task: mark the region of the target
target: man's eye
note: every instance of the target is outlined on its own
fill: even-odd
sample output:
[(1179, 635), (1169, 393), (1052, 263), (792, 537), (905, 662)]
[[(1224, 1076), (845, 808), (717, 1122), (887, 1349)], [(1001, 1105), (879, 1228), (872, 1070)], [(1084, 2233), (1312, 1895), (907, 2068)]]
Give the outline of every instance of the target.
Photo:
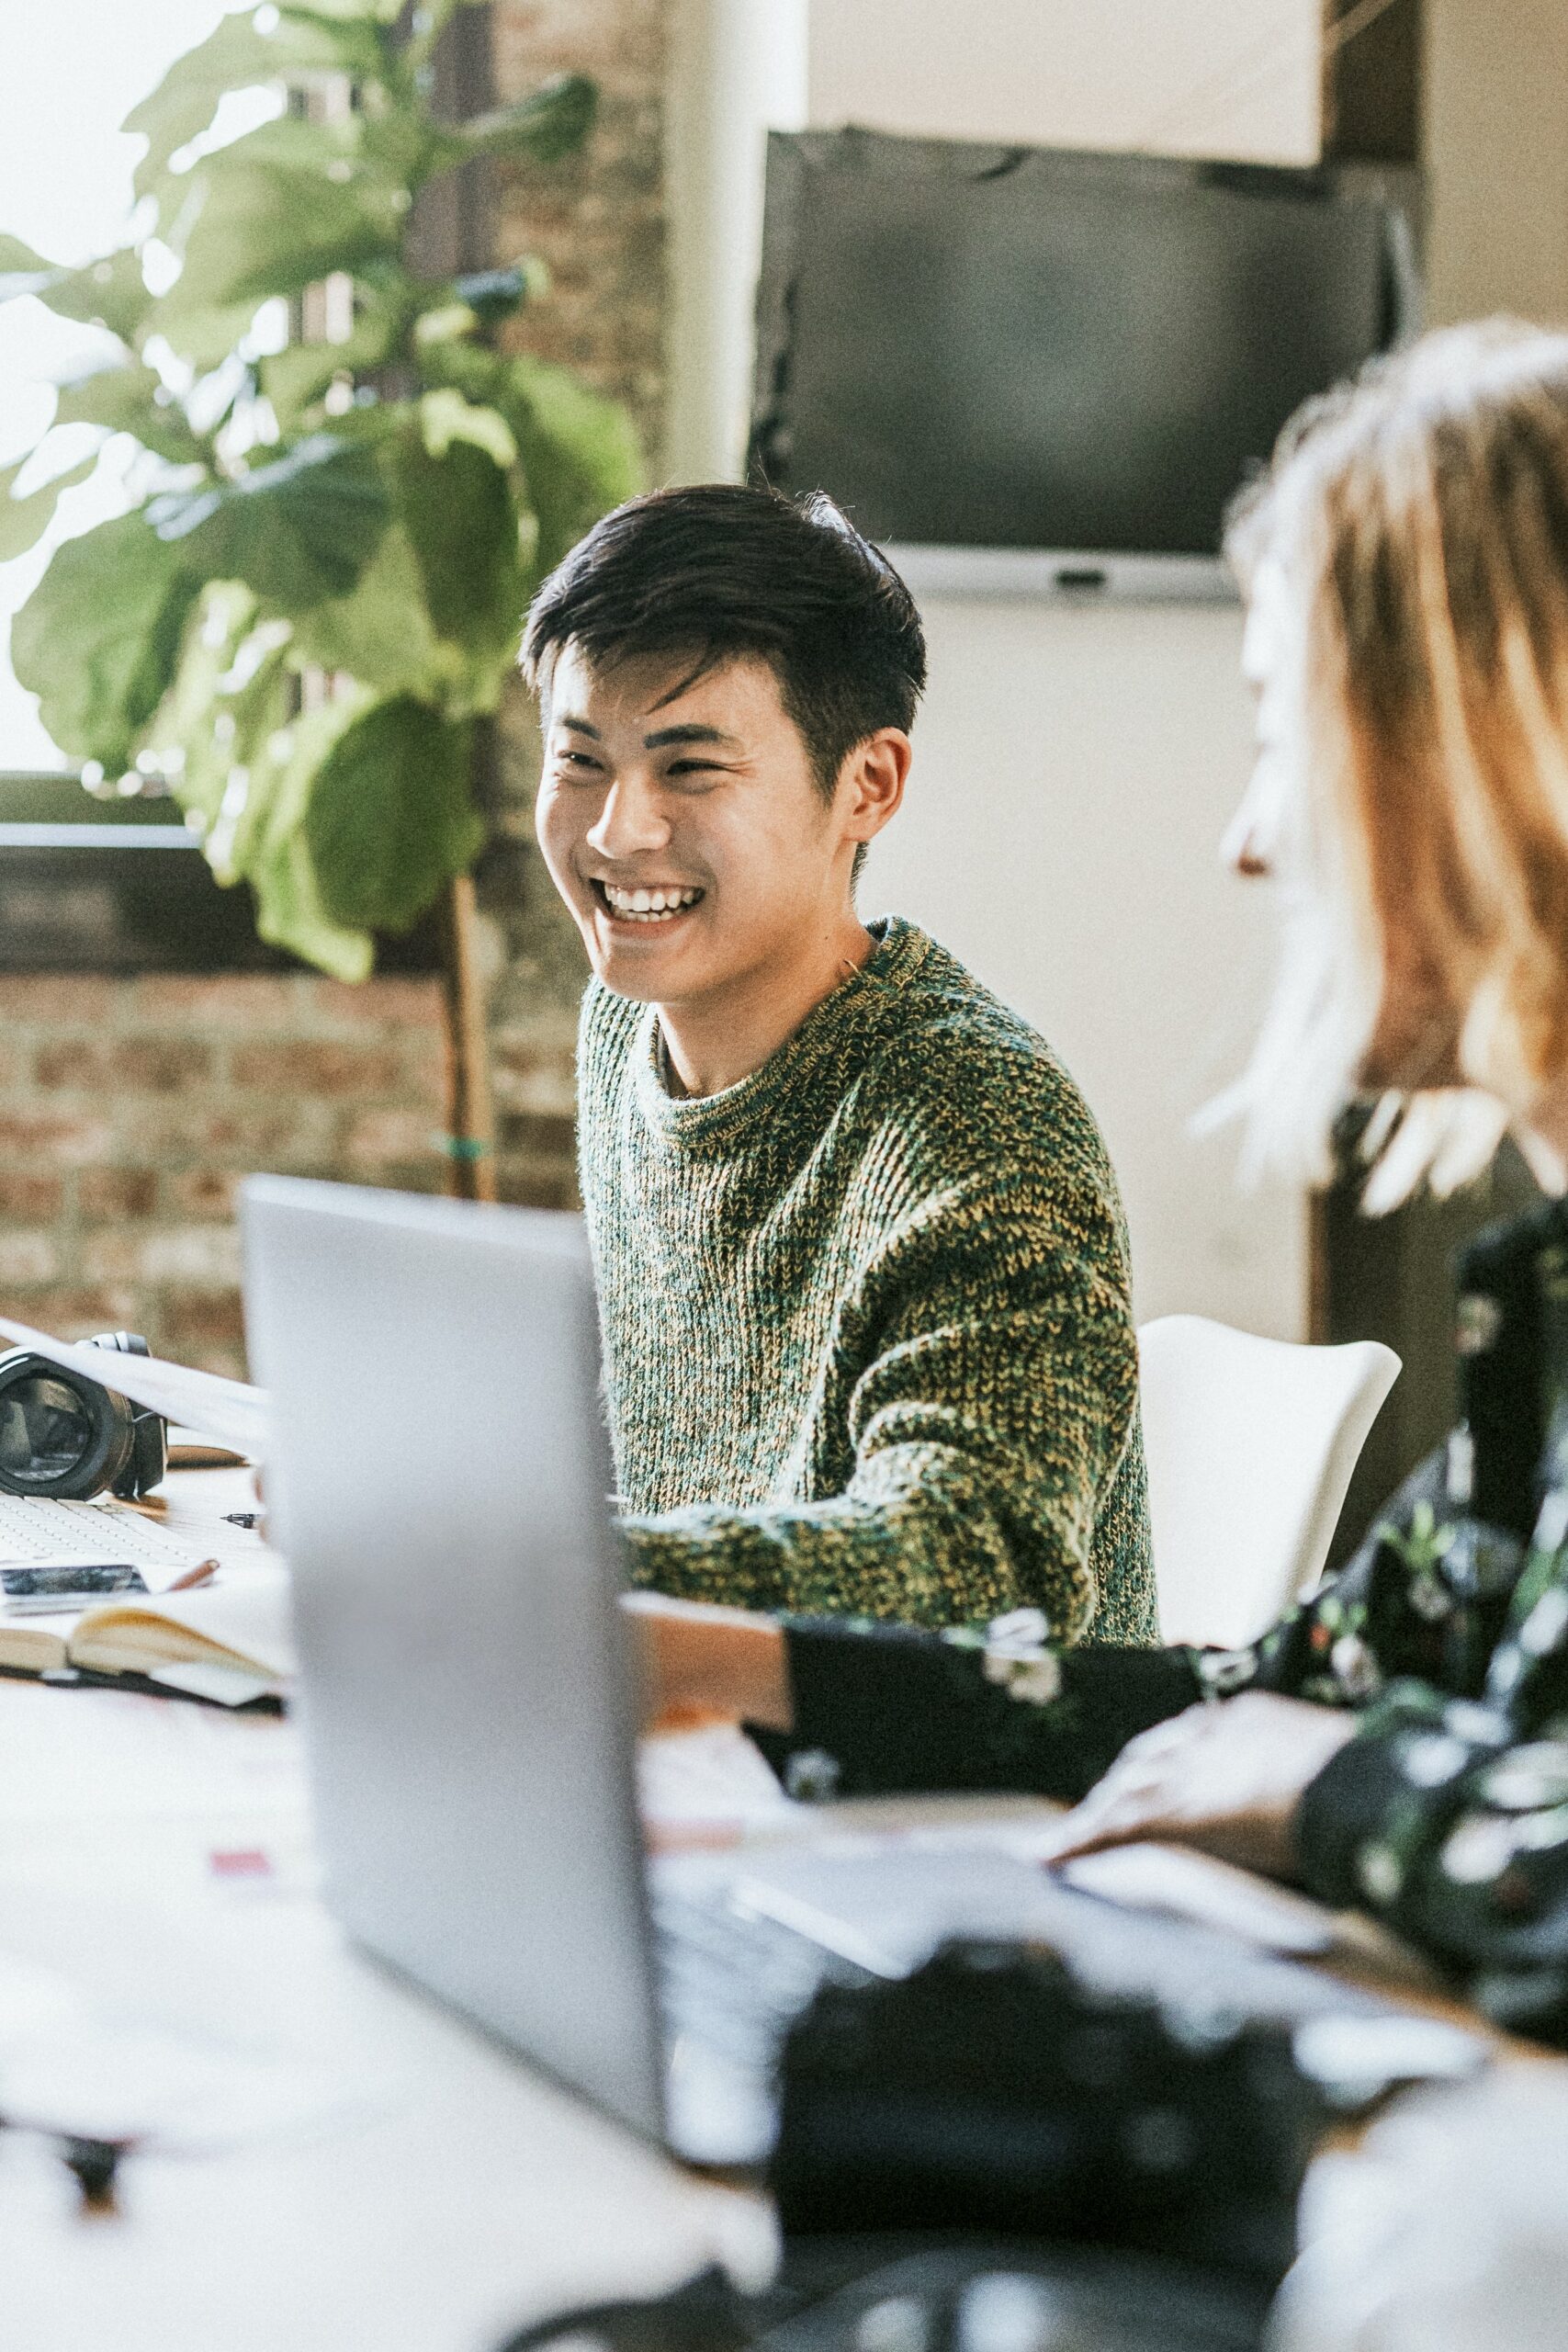
[(672, 762), (665, 772), (668, 777), (672, 778), (686, 776), (716, 776), (725, 772), (715, 763), (693, 759)]
[(556, 753), (557, 761), (558, 765), (598, 773), (598, 763), (591, 756), (576, 751), (565, 750)]

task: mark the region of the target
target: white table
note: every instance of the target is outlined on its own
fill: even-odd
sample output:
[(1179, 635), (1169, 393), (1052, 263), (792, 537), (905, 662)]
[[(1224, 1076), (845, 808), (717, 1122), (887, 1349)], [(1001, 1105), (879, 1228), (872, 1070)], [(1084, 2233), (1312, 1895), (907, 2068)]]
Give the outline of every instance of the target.
[[(297, 1736), (291, 1724), (170, 1701), (0, 1679), (0, 1952), (57, 1973), (106, 2018), (173, 2031), (206, 2052), (252, 2054), (320, 2089), (313, 2126), (208, 2154), (134, 2154), (125, 2161), (116, 2213), (89, 2215), (60, 2158), (31, 2134), (0, 2132), (0, 2342), (36, 2352), (486, 2352), (527, 2321), (570, 2301), (667, 2287), (722, 2245), (759, 2250), (768, 2225), (755, 2202), (690, 2177), (350, 1950), (317, 1895)], [(237, 1493), (205, 1473), (175, 1483), (177, 1516), (232, 1506)]]
[[(349, 1949), (319, 1896), (297, 1734), (292, 1723), (124, 1692), (52, 1689), (0, 1678), (0, 1957), (53, 1973), (107, 2020), (161, 2030), (221, 2059), (248, 2055), (306, 2084), (310, 2127), (201, 2154), (135, 2154), (125, 2161), (116, 2212), (89, 2215), (58, 2155), (29, 2134), (0, 2132), (0, 2346), (32, 2352), (489, 2352), (528, 2321), (573, 2301), (664, 2289), (720, 2251), (761, 2274), (772, 2231), (760, 2199), (692, 2177)], [(175, 1515), (194, 1525), (244, 1499), (243, 1481), (207, 1472), (175, 1482)], [(860, 1825), (909, 1823), (926, 1807), (856, 1807)], [(980, 1808), (942, 1805), (944, 1823)]]

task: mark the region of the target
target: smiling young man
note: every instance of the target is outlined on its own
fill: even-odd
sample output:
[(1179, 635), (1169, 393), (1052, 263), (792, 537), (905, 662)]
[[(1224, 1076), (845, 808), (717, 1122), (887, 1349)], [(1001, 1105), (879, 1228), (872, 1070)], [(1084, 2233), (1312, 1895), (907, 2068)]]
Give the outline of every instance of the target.
[(523, 656), (547, 731), (537, 839), (592, 959), (579, 1055), (581, 1177), (600, 1298), (609, 1415), (635, 1580), (670, 1594), (756, 1608), (961, 1624), (1037, 1608), (1058, 1639), (1156, 1640), (1124, 1225), (1110, 1166), (1088, 1108), (1042, 1039), (917, 928), (895, 917), (863, 923), (853, 899), (860, 856), (901, 803), (926, 656), (918, 615), (899, 578), (828, 501), (709, 485), (662, 492), (617, 509), (570, 555), (534, 601)]

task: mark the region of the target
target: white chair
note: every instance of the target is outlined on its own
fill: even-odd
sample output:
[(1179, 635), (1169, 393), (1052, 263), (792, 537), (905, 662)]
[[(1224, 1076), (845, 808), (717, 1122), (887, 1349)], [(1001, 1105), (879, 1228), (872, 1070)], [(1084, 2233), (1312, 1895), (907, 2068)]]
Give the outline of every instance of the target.
[(1158, 1609), (1165, 1641), (1238, 1647), (1253, 1640), (1319, 1577), (1354, 1467), (1373, 1421), (1401, 1367), (1399, 1356), (1378, 1341), (1320, 1348), (1260, 1338), (1199, 1317), (1180, 1315), (1153, 1320), (1139, 1332), (1143, 1419)]

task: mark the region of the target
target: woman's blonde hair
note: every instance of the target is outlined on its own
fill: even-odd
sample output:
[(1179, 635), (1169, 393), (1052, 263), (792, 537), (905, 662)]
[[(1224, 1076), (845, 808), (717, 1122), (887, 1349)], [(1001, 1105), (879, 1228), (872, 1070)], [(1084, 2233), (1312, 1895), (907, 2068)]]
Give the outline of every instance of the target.
[[(1568, 336), (1500, 321), (1435, 333), (1305, 409), (1286, 427), (1267, 474), (1238, 501), (1226, 539), (1233, 563), (1255, 600), (1269, 591), (1279, 619), (1274, 689), (1285, 700), (1288, 829), (1278, 864), (1287, 900), (1286, 946), (1279, 985), (1249, 1069), (1231, 1099), (1247, 1114), (1248, 1160), (1325, 1180), (1336, 1115), (1369, 1078), (1386, 1091), (1372, 1126), (1368, 1208), (1388, 1208), (1425, 1180), (1442, 1192), (1480, 1171), (1509, 1122), (1526, 1124), (1545, 1083), (1568, 1070)], [(1393, 1007), (1411, 1013), (1395, 1035)]]

